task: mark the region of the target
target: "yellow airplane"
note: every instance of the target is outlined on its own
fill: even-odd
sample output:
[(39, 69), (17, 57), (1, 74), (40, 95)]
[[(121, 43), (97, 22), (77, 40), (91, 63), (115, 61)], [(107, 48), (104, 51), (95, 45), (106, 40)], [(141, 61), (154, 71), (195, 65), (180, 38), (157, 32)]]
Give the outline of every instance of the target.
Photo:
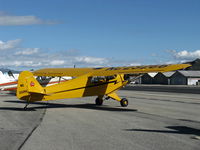
[[(126, 75), (129, 74), (138, 74), (152, 72), (165, 72), (182, 69), (192, 65), (186, 64), (174, 64), (172, 65), (157, 65), (141, 66), (121, 67), (99, 68), (49, 68), (38, 70), (33, 72), (25, 71), (21, 72), (18, 79), (17, 94), (18, 98), (27, 102), (25, 108), (24, 106), (25, 110), (30, 102), (41, 101), (45, 101), (61, 99), (70, 98), (77, 98), (89, 96), (97, 96), (96, 101), (96, 105), (102, 105), (104, 100), (110, 98), (120, 102), (121, 106), (124, 107), (128, 106), (128, 100), (125, 98), (120, 98), (116, 93), (116, 91), (126, 85), (129, 81)], [(72, 76), (73, 79), (55, 85), (44, 87), (41, 86), (34, 76), (46, 76), (55, 77)]]

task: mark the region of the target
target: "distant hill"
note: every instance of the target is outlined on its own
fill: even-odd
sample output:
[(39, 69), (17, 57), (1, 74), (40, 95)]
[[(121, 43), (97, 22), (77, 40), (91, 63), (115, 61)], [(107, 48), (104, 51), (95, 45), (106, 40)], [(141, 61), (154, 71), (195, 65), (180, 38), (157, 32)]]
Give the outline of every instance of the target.
[(186, 70), (196, 70), (194, 71), (200, 70), (200, 59), (196, 59), (196, 60), (190, 62), (186, 62), (192, 65), (191, 67), (186, 68)]
[(13, 73), (20, 73), (22, 71), (18, 71), (10, 69), (4, 68), (0, 68), (0, 71), (4, 72), (2, 73), (10, 71)]

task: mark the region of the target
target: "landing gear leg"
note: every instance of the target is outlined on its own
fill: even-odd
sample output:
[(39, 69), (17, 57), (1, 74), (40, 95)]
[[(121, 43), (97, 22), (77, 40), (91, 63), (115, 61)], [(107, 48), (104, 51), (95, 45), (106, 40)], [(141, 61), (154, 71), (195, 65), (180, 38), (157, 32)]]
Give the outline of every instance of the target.
[(28, 105), (30, 104), (31, 96), (30, 96), (26, 103), (25, 108), (24, 106), (24, 110), (27, 110)]
[(27, 110), (27, 108), (30, 103), (28, 102), (27, 102), (24, 108), (24, 110)]
[(103, 103), (103, 98), (99, 97), (97, 97), (95, 101), (96, 105), (97, 105), (101, 106)]
[(107, 96), (117, 101), (119, 101), (122, 107), (127, 107), (128, 105), (128, 100), (126, 98), (122, 98), (122, 99), (114, 92), (107, 95)]

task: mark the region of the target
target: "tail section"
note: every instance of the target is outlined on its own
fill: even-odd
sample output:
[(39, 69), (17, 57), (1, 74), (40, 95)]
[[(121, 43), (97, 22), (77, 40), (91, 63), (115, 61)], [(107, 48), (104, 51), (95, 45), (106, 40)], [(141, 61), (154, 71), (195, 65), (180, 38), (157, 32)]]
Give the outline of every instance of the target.
[(45, 93), (45, 90), (44, 89), (34, 77), (32, 73), (28, 71), (24, 71), (20, 73), (18, 80), (17, 93), (17, 97), (22, 100), (33, 101), (41, 101)]

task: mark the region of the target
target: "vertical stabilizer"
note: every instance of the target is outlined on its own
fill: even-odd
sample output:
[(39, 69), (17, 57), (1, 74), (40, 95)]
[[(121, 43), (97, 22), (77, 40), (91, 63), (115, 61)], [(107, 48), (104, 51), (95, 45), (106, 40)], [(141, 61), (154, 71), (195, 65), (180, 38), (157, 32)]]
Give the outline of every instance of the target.
[[(41, 95), (45, 94), (45, 90), (44, 89), (34, 77), (32, 73), (28, 71), (24, 71), (20, 73), (18, 80), (17, 93), (17, 97), (20, 99), (24, 100), (28, 100), (32, 101), (32, 99), (31, 95), (38, 95), (38, 97), (41, 97)], [(36, 100), (38, 99), (33, 99)], [(39, 98), (38, 100), (40, 100)]]

